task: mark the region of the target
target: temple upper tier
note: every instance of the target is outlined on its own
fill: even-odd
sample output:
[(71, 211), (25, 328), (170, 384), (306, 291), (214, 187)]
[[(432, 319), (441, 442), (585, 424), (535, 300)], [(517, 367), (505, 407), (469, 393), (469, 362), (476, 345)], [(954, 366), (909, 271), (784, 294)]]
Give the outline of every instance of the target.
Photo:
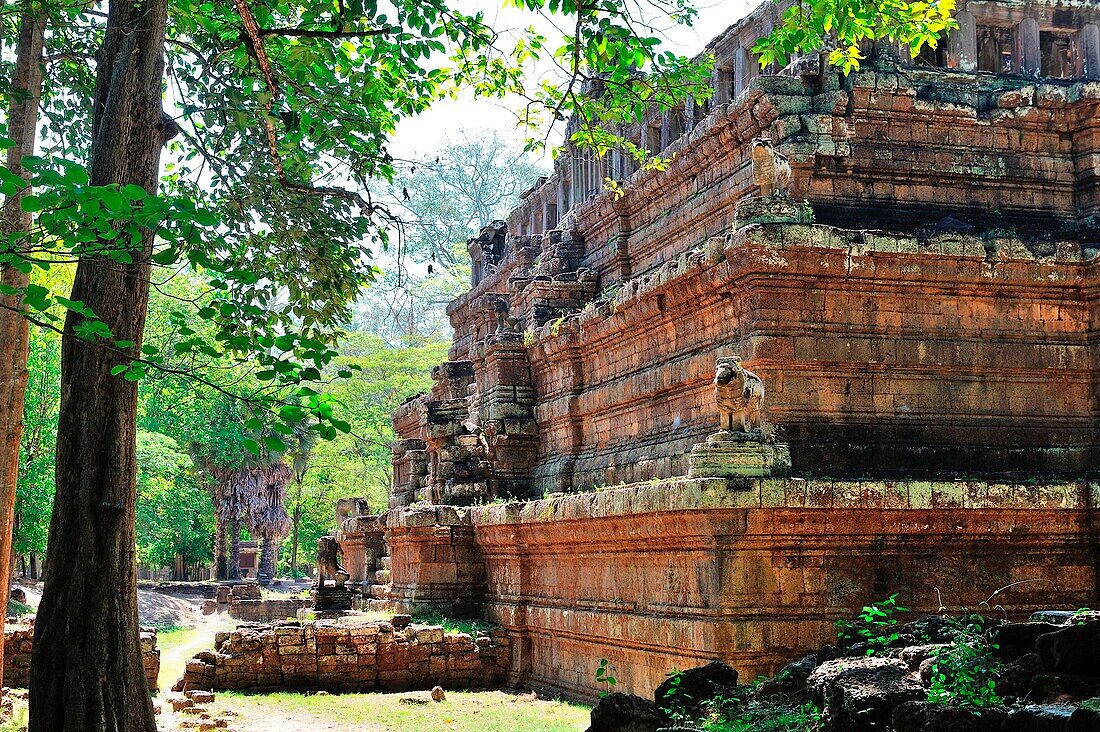
[[(960, 26), (938, 47), (913, 58), (888, 47), (869, 48), (863, 69), (845, 76), (813, 57), (761, 75), (747, 48), (776, 21), (777, 6), (768, 2), (708, 44), (716, 60), (713, 98), (650, 117), (625, 135), (671, 160), (667, 170), (637, 170), (625, 155), (569, 150), (505, 221), (495, 222), (472, 241), (473, 287), (448, 307), (455, 335), (448, 362), (436, 369), (436, 388), (397, 411), (394, 506), (420, 499), (459, 504), (504, 495), (524, 496), (686, 474), (690, 449), (716, 428), (711, 391), (716, 357), (737, 356), (768, 385), (767, 420), (789, 446), (795, 475), (1082, 475), (1097, 470), (1100, 391), (1100, 270), (1100, 3), (969, 2), (956, 15)], [(766, 137), (791, 164), (791, 193), (814, 221), (734, 221), (739, 201), (759, 193), (751, 172), (751, 141)], [(623, 196), (603, 193), (604, 178), (622, 181)]]

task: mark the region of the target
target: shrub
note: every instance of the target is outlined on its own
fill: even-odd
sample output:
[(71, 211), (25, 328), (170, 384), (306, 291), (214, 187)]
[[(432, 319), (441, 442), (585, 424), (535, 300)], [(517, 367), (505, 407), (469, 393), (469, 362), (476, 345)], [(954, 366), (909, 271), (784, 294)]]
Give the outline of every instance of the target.
[(841, 645), (850, 646), (863, 641), (869, 645), (866, 652), (869, 657), (883, 651), (900, 637), (894, 628), (898, 623), (897, 614), (908, 612), (907, 608), (897, 605), (897, 593), (884, 600), (864, 607), (855, 621), (839, 620), (835, 623), (838, 633), (838, 641)]

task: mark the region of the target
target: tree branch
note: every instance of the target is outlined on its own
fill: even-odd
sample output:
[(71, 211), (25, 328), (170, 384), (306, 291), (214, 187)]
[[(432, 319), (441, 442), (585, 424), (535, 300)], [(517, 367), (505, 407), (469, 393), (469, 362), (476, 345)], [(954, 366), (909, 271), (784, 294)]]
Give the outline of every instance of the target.
[(338, 39), (344, 39), (387, 35), (399, 29), (391, 27), (363, 30), (321, 30), (287, 27), (265, 28), (258, 29), (259, 36), (264, 37), (273, 36), (307, 38)]

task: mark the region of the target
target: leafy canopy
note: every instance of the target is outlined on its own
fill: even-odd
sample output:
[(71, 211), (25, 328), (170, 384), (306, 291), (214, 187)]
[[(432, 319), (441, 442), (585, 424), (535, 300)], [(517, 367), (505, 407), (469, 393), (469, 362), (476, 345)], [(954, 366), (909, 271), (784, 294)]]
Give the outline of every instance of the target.
[(867, 41), (888, 40), (906, 46), (914, 57), (926, 46), (935, 48), (942, 34), (959, 26), (952, 16), (957, 5), (954, 0), (807, 0), (792, 5), (784, 11), (780, 22), (769, 36), (759, 39), (753, 48), (762, 67), (774, 63), (784, 67), (793, 55), (829, 48), (828, 61), (848, 72), (858, 69), (863, 58), (859, 45)]

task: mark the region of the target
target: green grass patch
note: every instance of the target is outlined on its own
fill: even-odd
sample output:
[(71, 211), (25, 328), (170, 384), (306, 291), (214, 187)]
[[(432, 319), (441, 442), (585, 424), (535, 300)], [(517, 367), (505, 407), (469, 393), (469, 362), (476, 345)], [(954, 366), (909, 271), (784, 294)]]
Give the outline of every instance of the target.
[(273, 731), (308, 729), (321, 725), (343, 731), (367, 729), (380, 732), (421, 732), (428, 730), (443, 732), (580, 732), (588, 727), (589, 708), (564, 702), (538, 699), (496, 691), (480, 692), (458, 692), (448, 691), (444, 702), (415, 705), (402, 703), (397, 693), (376, 693), (329, 695), (309, 695), (286, 693), (255, 695), (226, 692), (217, 694), (216, 706), (237, 711), (240, 721), (263, 720), (265, 728)]
[(414, 616), (414, 622), (420, 624), (437, 625), (442, 626), (445, 633), (466, 633), (475, 637), (495, 629), (495, 625), (483, 620), (457, 619), (447, 617), (439, 613), (427, 613)]
[(11, 719), (0, 722), (0, 732), (26, 732), (29, 722), (29, 713), (27, 700), (16, 700), (14, 703), (13, 715)]
[(12, 617), (12, 616), (19, 617), (35, 613), (35, 608), (15, 600), (9, 599), (7, 609), (7, 616)]
[(157, 681), (162, 691), (168, 689), (183, 675), (187, 662), (196, 652), (212, 646), (214, 640), (208, 628), (202, 630), (192, 627), (173, 627), (158, 631), (157, 645), (161, 652), (161, 666)]

